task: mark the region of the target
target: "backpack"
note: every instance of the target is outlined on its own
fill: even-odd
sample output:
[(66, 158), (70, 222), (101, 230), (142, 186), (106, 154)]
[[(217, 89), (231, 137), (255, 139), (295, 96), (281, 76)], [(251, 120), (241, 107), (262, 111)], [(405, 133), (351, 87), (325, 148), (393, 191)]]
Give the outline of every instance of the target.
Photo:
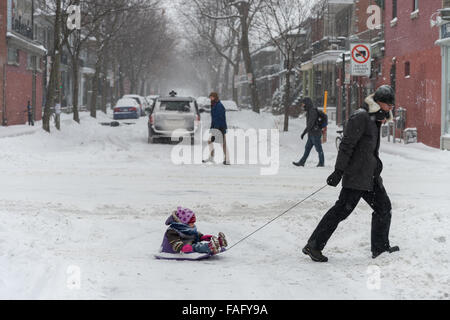
[(320, 129), (323, 129), (327, 127), (328, 125), (328, 115), (322, 111), (320, 110), (318, 110), (318, 115), (317, 124)]

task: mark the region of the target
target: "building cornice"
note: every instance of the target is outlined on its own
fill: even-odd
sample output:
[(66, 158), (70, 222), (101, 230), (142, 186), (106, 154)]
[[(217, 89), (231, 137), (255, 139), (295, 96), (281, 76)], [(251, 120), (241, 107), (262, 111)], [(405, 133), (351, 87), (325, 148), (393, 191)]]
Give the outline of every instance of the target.
[(331, 62), (335, 63), (338, 58), (343, 56), (341, 55), (346, 51), (340, 50), (328, 50), (313, 56), (312, 60), (314, 65), (319, 64), (325, 62)]
[(12, 31), (8, 31), (6, 34), (6, 39), (7, 37), (8, 44), (13, 45), (31, 52), (38, 55), (43, 56), (47, 53), (47, 51), (43, 46), (38, 44), (30, 39), (27, 39), (20, 35)]

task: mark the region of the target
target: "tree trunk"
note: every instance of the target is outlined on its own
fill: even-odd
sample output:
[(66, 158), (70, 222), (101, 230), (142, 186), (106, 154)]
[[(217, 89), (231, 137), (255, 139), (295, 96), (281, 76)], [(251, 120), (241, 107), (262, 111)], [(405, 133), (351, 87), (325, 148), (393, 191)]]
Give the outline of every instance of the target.
[(221, 90), (223, 95), (228, 99), (230, 98), (229, 89), (230, 77), (230, 73), (231, 65), (230, 61), (232, 58), (232, 54), (233, 48), (230, 48), (229, 57), (229, 58), (230, 59), (226, 60), (226, 65), (225, 65), (223, 81), (222, 88)]
[(290, 93), (291, 89), (290, 80), (291, 69), (289, 68), (286, 72), (286, 81), (284, 99), (283, 105), (284, 104), (284, 111), (285, 116), (284, 123), (284, 131), (288, 133), (289, 127), (289, 121), (290, 101)]
[(251, 56), (249, 41), (249, 27), (247, 21), (249, 14), (249, 3), (240, 2), (238, 6), (239, 11), (241, 16), (241, 40), (243, 57), (247, 73), (251, 78), (249, 83), (249, 87), (251, 96), (252, 104), (252, 110), (257, 113), (259, 113), (260, 109), (255, 76)]
[(146, 96), (146, 91), (145, 93), (146, 87), (146, 81), (144, 77), (142, 80), (141, 78), (141, 84), (140, 95), (142, 96)]
[(124, 79), (122, 70), (122, 66), (120, 64), (119, 67), (119, 95), (118, 99), (119, 98), (123, 97), (125, 93), (124, 84)]
[(99, 83), (100, 74), (101, 68), (101, 57), (99, 53), (96, 64), (95, 68), (95, 72), (94, 76), (92, 80), (92, 93), (90, 111), (91, 117), (96, 118), (97, 102)]
[(239, 105), (239, 97), (236, 80), (238, 78), (240, 69), (239, 71), (239, 69), (241, 60), (241, 52), (240, 44), (237, 49), (237, 50), (234, 67), (233, 66), (234, 71), (233, 80), (232, 79), (233, 86), (232, 91), (233, 89), (233, 100), (237, 103), (235, 104)]
[(73, 120), (77, 122), (78, 123), (80, 123), (79, 112), (79, 54), (78, 49), (74, 56), (72, 56), (72, 65), (73, 93)]
[(222, 67), (222, 60), (219, 65), (216, 67), (218, 68), (217, 71), (214, 72), (213, 86), (212, 86), (213, 91), (217, 91), (221, 89), (219, 87), (220, 83)]
[(107, 110), (108, 92), (109, 91), (108, 89), (109, 87), (107, 75), (107, 59), (103, 58), (102, 69), (102, 85), (103, 83), (102, 91), (101, 108), (104, 113), (107, 114)]
[(60, 34), (61, 7), (61, 0), (56, 0), (55, 24), (54, 41), (54, 47), (51, 56), (52, 61), (51, 64), (51, 69), (48, 88), (47, 87), (46, 100), (46, 104), (44, 108), (43, 123), (43, 130), (44, 130), (50, 133), (50, 128), (51, 108), (54, 107), (57, 90), (58, 80), (58, 75), (60, 68), (61, 43)]

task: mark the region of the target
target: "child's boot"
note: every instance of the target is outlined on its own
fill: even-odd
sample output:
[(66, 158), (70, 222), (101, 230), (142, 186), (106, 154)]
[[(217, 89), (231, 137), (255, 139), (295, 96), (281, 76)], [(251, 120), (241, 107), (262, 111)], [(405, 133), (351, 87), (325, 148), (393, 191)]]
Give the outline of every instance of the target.
[(216, 255), (217, 254), (220, 252), (220, 244), (218, 239), (216, 238), (218, 237), (212, 237), (210, 243), (209, 241), (208, 246), (212, 255)]
[(226, 237), (224, 233), (220, 232), (218, 235), (218, 237), (219, 243), (221, 248), (225, 248), (228, 247), (228, 243)]

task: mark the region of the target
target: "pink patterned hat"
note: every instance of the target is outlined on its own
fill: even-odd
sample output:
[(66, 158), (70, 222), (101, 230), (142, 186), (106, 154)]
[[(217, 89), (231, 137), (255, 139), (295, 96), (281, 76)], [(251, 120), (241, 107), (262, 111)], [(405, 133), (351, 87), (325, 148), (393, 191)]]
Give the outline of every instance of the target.
[(184, 224), (188, 224), (195, 215), (193, 211), (189, 209), (180, 207), (177, 208), (176, 214), (177, 218)]

